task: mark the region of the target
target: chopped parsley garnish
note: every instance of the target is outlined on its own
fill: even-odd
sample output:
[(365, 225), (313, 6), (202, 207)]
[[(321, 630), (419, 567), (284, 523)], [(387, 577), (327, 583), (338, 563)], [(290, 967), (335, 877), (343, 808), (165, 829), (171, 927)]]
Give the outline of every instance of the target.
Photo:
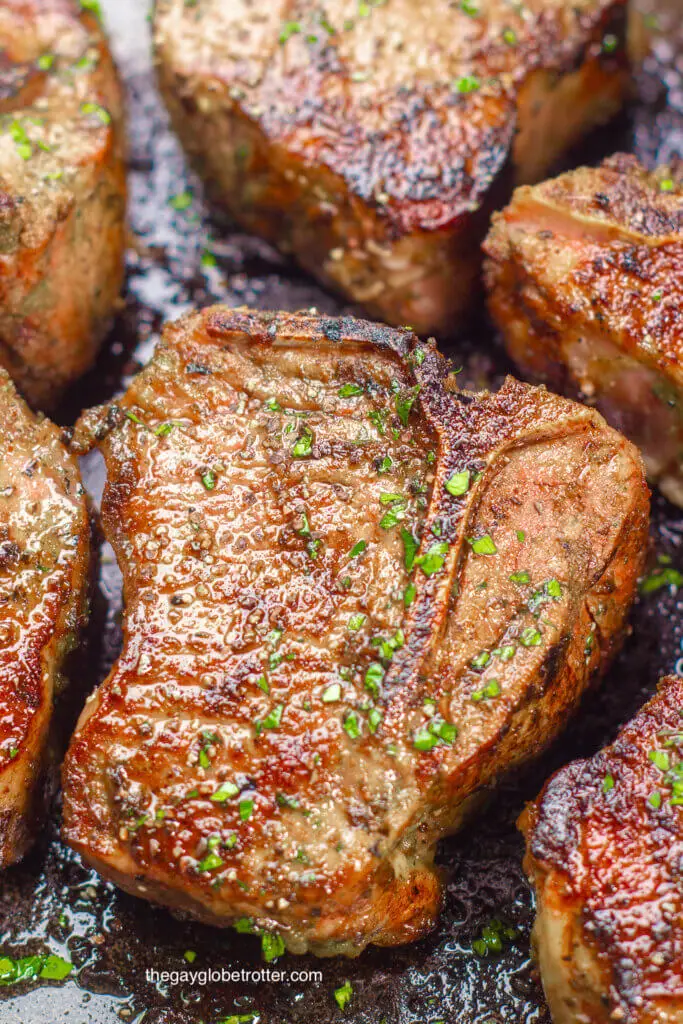
[(371, 708), (368, 714), (368, 723), (369, 729), (372, 734), (375, 734), (382, 720), (382, 713), (377, 708)]
[(332, 703), (340, 701), (342, 694), (341, 685), (338, 683), (333, 683), (323, 692), (321, 700), (325, 703)]
[(341, 398), (355, 397), (363, 394), (364, 390), (361, 386), (351, 383), (347, 383), (340, 388), (337, 395)]
[(445, 722), (442, 718), (434, 717), (427, 726), (417, 730), (414, 737), (414, 744), (415, 749), (426, 752), (432, 750), (437, 744), (441, 743), (450, 746), (454, 743), (458, 733), (457, 727), (451, 723)]
[(453, 474), (445, 485), (445, 490), (454, 497), (459, 497), (465, 494), (469, 490), (471, 479), (471, 475), (469, 470), (465, 470)]
[(467, 541), (471, 546), (475, 555), (493, 555), (497, 553), (497, 548), (490, 535), (486, 534), (478, 539), (471, 538)]
[(377, 470), (378, 474), (383, 474), (390, 471), (393, 466), (393, 461), (391, 457), (387, 455), (382, 459), (378, 465)]
[(214, 489), (216, 485), (216, 476), (213, 470), (207, 469), (201, 473), (201, 480), (202, 484), (207, 491), (210, 491)]
[(513, 582), (520, 584), (530, 584), (530, 574), (524, 570), (513, 573), (508, 578)]
[(480, 89), (481, 83), (477, 77), (472, 75), (467, 75), (455, 80), (453, 84), (456, 91), (462, 94), (470, 94)]
[(346, 717), (343, 723), (343, 727), (347, 734), (352, 739), (357, 739), (360, 735), (360, 724), (358, 716), (356, 713), (352, 711)]
[(224, 803), (238, 795), (241, 789), (233, 782), (223, 782), (215, 792), (211, 795), (210, 800), (219, 803)]
[(352, 631), (359, 631), (364, 624), (366, 620), (366, 616), (362, 613), (358, 613), (353, 615), (349, 618), (348, 625), (348, 629)]
[(609, 792), (614, 788), (615, 784), (615, 780), (611, 774), (607, 774), (604, 778), (602, 788), (603, 795)]
[(473, 702), (477, 703), (494, 698), (500, 695), (501, 689), (498, 680), (493, 679), (480, 690), (473, 693), (471, 698)]
[(8, 986), (28, 980), (39, 979), (57, 981), (63, 980), (69, 976), (73, 969), (73, 965), (58, 955), (52, 954), (25, 956), (16, 960), (5, 956), (0, 956), (0, 986)]
[(188, 209), (191, 205), (193, 201), (193, 196), (188, 190), (170, 197), (169, 204), (171, 208), (178, 212), (182, 212)]
[(527, 627), (522, 633), (519, 640), (522, 645), (526, 647), (531, 647), (540, 645), (542, 638), (542, 636), (538, 629), (534, 627)]
[(244, 822), (250, 819), (253, 812), (254, 804), (254, 800), (251, 798), (245, 798), (239, 802), (239, 813), (240, 819)]
[(103, 125), (109, 125), (112, 119), (110, 114), (105, 108), (98, 104), (93, 102), (87, 102), (82, 104), (81, 109), (82, 113), (96, 117)]
[(672, 568), (668, 567), (655, 569), (652, 573), (641, 581), (639, 587), (641, 594), (646, 595), (655, 592), (664, 587), (671, 586), (678, 588), (683, 587), (683, 574)]
[(334, 998), (340, 1010), (344, 1011), (348, 1005), (353, 995), (353, 988), (350, 982), (347, 979), (342, 986), (334, 990)]
[(395, 395), (395, 405), (396, 411), (403, 426), (407, 428), (410, 413), (419, 393), (420, 389), (420, 385), (416, 385), (408, 392), (400, 392)]
[(295, 443), (292, 449), (293, 457), (300, 458), (308, 457), (311, 453), (313, 444), (313, 435), (308, 427), (304, 427), (303, 431)]
[(347, 557), (348, 560), (351, 560), (357, 557), (365, 551), (367, 547), (367, 544), (365, 540), (361, 540), (355, 544), (350, 551)]
[(262, 956), (265, 962), (271, 962), (284, 954), (286, 949), (284, 941), (280, 935), (272, 933), (264, 932), (261, 937), (261, 942)]
[(404, 605), (406, 609), (410, 607), (414, 602), (416, 595), (416, 589), (415, 584), (411, 581), (407, 586), (404, 593)]
[(401, 528), (401, 537), (404, 549), (404, 563), (407, 571), (411, 572), (415, 563), (416, 554), (419, 548), (419, 542), (409, 530)]
[(210, 853), (198, 863), (197, 867), (200, 872), (206, 872), (211, 871), (223, 866), (223, 860), (216, 852)]
[(365, 688), (374, 695), (378, 695), (385, 673), (385, 669), (379, 662), (372, 662), (367, 668), (364, 679)]
[(414, 563), (421, 568), (424, 574), (428, 576), (432, 575), (438, 572), (442, 569), (449, 550), (449, 545), (445, 542), (436, 542), (430, 546), (426, 553), (414, 559)]
[(486, 651), (482, 651), (472, 659), (471, 666), (475, 669), (484, 669), (491, 659), (490, 653)]
[(282, 715), (284, 708), (284, 704), (279, 704), (263, 719), (256, 723), (256, 730), (257, 734), (264, 730), (274, 730), (280, 727)]
[(292, 37), (302, 32), (300, 23), (295, 21), (289, 21), (284, 24), (279, 35), (279, 42), (282, 46)]

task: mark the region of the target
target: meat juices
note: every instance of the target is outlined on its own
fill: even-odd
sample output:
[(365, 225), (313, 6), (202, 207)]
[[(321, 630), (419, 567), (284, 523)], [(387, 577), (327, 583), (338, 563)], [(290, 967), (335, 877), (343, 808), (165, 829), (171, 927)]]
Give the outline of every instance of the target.
[(631, 83), (627, 22), (632, 17), (631, 50), (637, 60), (642, 49), (639, 28), (626, 0), (530, 0), (522, 6), (503, 0), (393, 0), (389, 3), (358, 4), (349, 0), (251, 0), (156, 0), (154, 34), (160, 85), (180, 139), (220, 199), (243, 227), (275, 243), (325, 283), (378, 319), (398, 325), (409, 324), (418, 334), (451, 333), (476, 296), (481, 259), (480, 247), (491, 211), (506, 201), (514, 184), (540, 179), (571, 144), (619, 111)]
[(495, 395), (459, 392), (446, 360), (410, 333), (354, 320), (258, 313), (214, 307), (168, 325), (154, 357), (119, 402), (86, 415), (77, 432), (81, 448), (98, 444), (108, 465), (102, 522), (124, 573), (125, 641), (120, 660), (84, 710), (64, 766), (64, 838), (91, 864), (126, 890), (216, 924), (263, 932), (268, 950), (357, 955), (368, 943), (390, 945), (414, 940), (434, 924), (442, 891), (432, 860), (437, 839), (458, 827), (477, 796), (505, 770), (537, 752), (558, 733), (592, 677), (604, 668), (619, 640), (643, 562), (648, 526), (648, 495), (638, 452), (591, 410), (511, 380)]

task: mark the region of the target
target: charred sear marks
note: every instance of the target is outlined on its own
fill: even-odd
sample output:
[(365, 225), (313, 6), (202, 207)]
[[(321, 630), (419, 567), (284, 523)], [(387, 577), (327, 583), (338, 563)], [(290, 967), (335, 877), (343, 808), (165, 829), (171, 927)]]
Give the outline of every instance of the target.
[(32, 840), (47, 791), (46, 776), (55, 745), (52, 730), (55, 690), (63, 686), (64, 661), (84, 620), (89, 566), (89, 521), (76, 460), (62, 447), (58, 430), (47, 421), (34, 418), (15, 391), (5, 372), (0, 369), (0, 868), (15, 862), (25, 853)]
[(683, 1011), (681, 926), (682, 904), (681, 892), (683, 776), (683, 687), (679, 678), (671, 677), (661, 682), (658, 694), (620, 734), (614, 744), (590, 760), (574, 763), (556, 775), (521, 820), (527, 839), (527, 868), (537, 890), (539, 910), (535, 933), (544, 985), (553, 1015), (558, 1024), (579, 1020), (592, 1024), (615, 1021), (636, 1024), (678, 1019)]
[(592, 676), (602, 669), (616, 646), (642, 563), (648, 516), (647, 492), (637, 452), (591, 411), (510, 379), (497, 395), (458, 393), (445, 360), (412, 334), (362, 322), (214, 308), (190, 316), (167, 328), (154, 357), (112, 412), (101, 410), (79, 424), (78, 445), (99, 444), (108, 466), (102, 518), (125, 575), (125, 651), (82, 718), (64, 767), (65, 839), (122, 887), (206, 920), (264, 934), (265, 948), (355, 955), (370, 943), (389, 945), (412, 940), (432, 925), (441, 890), (431, 862), (438, 837), (458, 826), (465, 800), (511, 764), (536, 752), (557, 732)]
[(486, 268), (490, 307), (512, 357), (528, 375), (587, 399), (642, 448), (648, 473), (672, 502), (683, 505), (683, 429), (681, 391), (683, 384), (683, 308), (681, 288), (683, 257), (683, 174), (678, 164), (647, 172), (633, 157), (620, 155), (607, 160), (601, 167), (580, 169), (533, 188), (519, 188), (510, 206), (496, 217), (485, 247), (489, 257)]
[(214, 188), (242, 224), (280, 245), (327, 283), (390, 323), (411, 323), (419, 333), (450, 330), (470, 298), (479, 263), (478, 248), (490, 212), (505, 196), (514, 180), (536, 180), (571, 142), (619, 109), (629, 78), (624, 0), (591, 0), (578, 6), (535, 0), (521, 9), (502, 0), (471, 2), (392, 0), (359, 4), (346, 0), (234, 3), (218, 0), (156, 0), (155, 39), (160, 80), (176, 129)]

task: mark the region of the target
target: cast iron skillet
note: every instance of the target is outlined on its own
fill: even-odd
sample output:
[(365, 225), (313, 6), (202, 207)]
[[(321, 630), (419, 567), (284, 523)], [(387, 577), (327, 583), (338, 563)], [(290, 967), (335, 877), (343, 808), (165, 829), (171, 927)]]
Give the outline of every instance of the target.
[[(0, 989), (0, 1024), (82, 1024), (123, 1021), (151, 1024), (215, 1024), (243, 1014), (262, 1024), (325, 1024), (341, 1020), (356, 1024), (548, 1024), (548, 1015), (529, 953), (534, 904), (521, 869), (522, 844), (514, 823), (526, 800), (535, 796), (547, 775), (568, 760), (595, 752), (644, 701), (660, 675), (682, 668), (683, 602), (671, 587), (641, 598), (634, 612), (632, 633), (601, 691), (588, 699), (575, 723), (548, 756), (505, 785), (484, 814), (441, 848), (439, 858), (447, 881), (445, 909), (436, 931), (420, 943), (395, 950), (370, 950), (355, 962), (283, 957), (277, 969), (322, 971), (321, 982), (256, 984), (250, 982), (166, 985), (147, 981), (146, 970), (189, 970), (185, 951), (197, 954), (191, 969), (258, 968), (261, 956), (254, 938), (176, 921), (171, 915), (116, 891), (82, 866), (58, 841), (58, 807), (32, 855), (20, 866), (0, 876), (0, 954), (16, 957), (52, 950), (74, 962), (74, 972), (64, 984), (34, 982)], [(204, 204), (199, 183), (188, 172), (178, 145), (169, 131), (152, 79), (147, 20), (148, 0), (102, 0), (129, 94), (130, 132), (131, 237), (125, 303), (97, 370), (79, 384), (61, 410), (60, 421), (70, 425), (83, 407), (109, 399), (150, 354), (162, 322), (192, 307), (214, 301), (292, 311), (313, 306), (331, 314), (342, 307), (260, 241), (238, 233)], [(616, 149), (632, 150), (650, 164), (683, 155), (683, 28), (680, 24), (680, 0), (653, 0), (659, 23), (655, 53), (640, 79), (638, 103), (621, 122), (572, 155), (568, 165), (594, 161)], [(88, 656), (79, 673), (88, 689), (103, 677), (115, 657), (120, 641), (120, 587), (111, 552), (104, 551)], [(464, 368), (461, 380), (469, 386), (496, 386), (510, 366), (483, 319), (462, 339), (442, 345)], [(652, 562), (663, 555), (683, 570), (683, 514), (656, 495), (652, 535)], [(472, 946), (493, 918), (504, 922), (503, 952), (480, 956)], [(95, 495), (101, 488), (101, 467), (96, 457), (86, 464), (86, 481)], [(84, 699), (84, 689), (75, 687), (70, 707), (61, 709), (66, 730)], [(344, 1012), (338, 1008), (333, 992), (348, 979), (354, 993)], [(193, 194), (189, 209), (178, 211), (171, 197)]]

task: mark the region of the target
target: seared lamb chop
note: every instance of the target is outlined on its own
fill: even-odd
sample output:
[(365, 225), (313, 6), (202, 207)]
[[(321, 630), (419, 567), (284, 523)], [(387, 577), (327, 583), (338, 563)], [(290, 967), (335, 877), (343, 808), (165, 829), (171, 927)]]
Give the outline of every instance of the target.
[(167, 328), (154, 358), (119, 403), (87, 416), (78, 429), (81, 446), (98, 442), (108, 466), (102, 521), (124, 573), (125, 645), (116, 667), (86, 707), (64, 765), (65, 838), (86, 860), (125, 889), (214, 923), (261, 929), (294, 952), (358, 954), (368, 943), (388, 945), (413, 940), (434, 922), (441, 893), (432, 858), (437, 839), (458, 826), (473, 798), (504, 770), (538, 751), (555, 735), (617, 643), (644, 559), (649, 499), (638, 452), (591, 410), (510, 379), (497, 395), (460, 393), (443, 357), (409, 333), (353, 320), (257, 313), (217, 307), (187, 317)]
[(54, 406), (65, 387), (91, 366), (110, 320), (122, 285), (124, 241), (125, 181), (122, 145), (122, 103), (119, 83), (103, 33), (89, 5), (72, 0), (4, 0), (0, 5), (0, 365), (6, 368), (31, 404), (45, 409)]
[(30, 844), (49, 788), (54, 700), (65, 683), (62, 672), (66, 656), (73, 646), (86, 611), (90, 536), (88, 513), (77, 462), (62, 445), (59, 432), (48, 420), (34, 416), (18, 396), (7, 374), (0, 368), (0, 868), (19, 860)]
[(155, 41), (161, 86), (176, 129), (188, 150), (239, 223), (293, 254), (308, 270), (383, 321), (410, 325), (419, 333), (449, 331), (471, 300), (481, 264), (480, 246), (491, 210), (505, 201), (514, 182), (538, 180), (571, 143), (619, 110), (631, 75), (626, 47), (628, 0), (586, 0), (572, 5), (559, 0), (531, 0), (522, 6), (503, 0), (371, 0), (366, 4), (348, 0), (239, 0), (156, 0)]
[(527, 838), (527, 869), (538, 894), (538, 915), (534, 935), (546, 993), (555, 1024), (668, 1024), (683, 1021), (683, 891), (680, 884), (683, 853), (683, 681), (672, 676), (662, 682), (658, 693), (620, 734), (614, 744), (588, 761), (577, 762), (557, 773), (520, 821)]
[(485, 247), (490, 258), (486, 269), (491, 311), (501, 329), (510, 355), (526, 374), (556, 389), (578, 394), (596, 404), (606, 418), (641, 446), (649, 476), (670, 500), (683, 507), (683, 320), (680, 315), (683, 292), (683, 170), (667, 167), (650, 174), (632, 156), (616, 156), (597, 168), (583, 168), (538, 186), (518, 190), (510, 206), (497, 217)]

